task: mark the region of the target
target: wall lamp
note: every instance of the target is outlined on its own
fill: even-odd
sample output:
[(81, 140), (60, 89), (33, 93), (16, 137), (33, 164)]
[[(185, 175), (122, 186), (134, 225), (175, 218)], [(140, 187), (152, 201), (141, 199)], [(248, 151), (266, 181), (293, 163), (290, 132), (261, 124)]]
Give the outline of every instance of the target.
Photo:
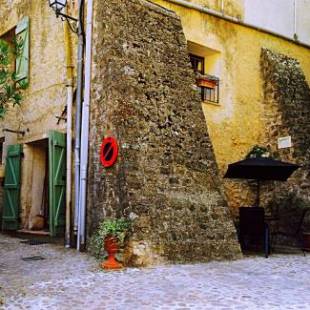
[(67, 21), (71, 20), (72, 21), (77, 22), (79, 21), (75, 18), (67, 15), (63, 13), (62, 14), (63, 9), (67, 6), (67, 0), (48, 0), (49, 4), (49, 5), (55, 12), (57, 18), (60, 16), (67, 20)]

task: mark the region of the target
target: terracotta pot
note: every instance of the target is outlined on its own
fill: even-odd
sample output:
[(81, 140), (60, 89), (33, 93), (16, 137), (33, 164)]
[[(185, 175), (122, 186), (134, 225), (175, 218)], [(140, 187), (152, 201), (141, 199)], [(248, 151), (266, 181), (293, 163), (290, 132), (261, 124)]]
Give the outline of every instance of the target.
[(105, 269), (119, 269), (123, 268), (123, 265), (116, 260), (115, 256), (117, 253), (119, 249), (118, 242), (117, 238), (114, 236), (107, 236), (104, 241), (104, 247), (107, 253), (108, 253), (108, 257), (105, 261), (101, 263), (101, 267)]
[(310, 232), (304, 232), (302, 235), (302, 244), (303, 242), (302, 246), (304, 250), (306, 250), (310, 251)]

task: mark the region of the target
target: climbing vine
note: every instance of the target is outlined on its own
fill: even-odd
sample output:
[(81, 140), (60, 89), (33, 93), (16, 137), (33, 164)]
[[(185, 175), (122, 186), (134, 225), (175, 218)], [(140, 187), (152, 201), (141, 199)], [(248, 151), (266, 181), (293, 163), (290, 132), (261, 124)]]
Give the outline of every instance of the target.
[(22, 47), (23, 42), (14, 40), (14, 46), (13, 50), (8, 43), (0, 38), (0, 118), (4, 118), (6, 112), (10, 106), (15, 106), (20, 104), (22, 100), (22, 90), (27, 88), (28, 84), (23, 81), (16, 81), (16, 75), (15, 70), (11, 69), (13, 68), (14, 55), (18, 55)]

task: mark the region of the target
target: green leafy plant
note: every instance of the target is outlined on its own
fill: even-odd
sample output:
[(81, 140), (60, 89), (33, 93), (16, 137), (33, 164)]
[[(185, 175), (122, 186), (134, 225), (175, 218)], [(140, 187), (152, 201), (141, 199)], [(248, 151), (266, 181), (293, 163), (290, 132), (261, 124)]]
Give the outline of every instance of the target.
[(104, 250), (104, 239), (108, 236), (113, 236), (117, 238), (120, 249), (123, 247), (125, 238), (129, 231), (131, 224), (129, 220), (123, 218), (115, 219), (110, 218), (106, 219), (100, 223), (98, 228), (91, 238), (90, 243), (89, 250), (91, 254), (98, 258), (103, 258), (107, 255)]
[(16, 57), (20, 56), (22, 53), (23, 48), (24, 44), (24, 40), (23, 39), (20, 35), (19, 37), (14, 37), (13, 40), (14, 48), (13, 52)]
[[(22, 95), (21, 91), (28, 87), (28, 83), (24, 80), (16, 81), (16, 73), (12, 69), (12, 61), (15, 61), (11, 55), (16, 53), (16, 51), (11, 51), (9, 44), (5, 41), (0, 39), (0, 118), (4, 118), (5, 114), (7, 110), (10, 105), (15, 106), (20, 104), (22, 100)], [(21, 49), (19, 42), (19, 47), (15, 46), (15, 50)]]
[(253, 158), (266, 157), (270, 157), (270, 153), (268, 149), (265, 147), (260, 146), (256, 145), (252, 148), (252, 150), (247, 154), (246, 158)]

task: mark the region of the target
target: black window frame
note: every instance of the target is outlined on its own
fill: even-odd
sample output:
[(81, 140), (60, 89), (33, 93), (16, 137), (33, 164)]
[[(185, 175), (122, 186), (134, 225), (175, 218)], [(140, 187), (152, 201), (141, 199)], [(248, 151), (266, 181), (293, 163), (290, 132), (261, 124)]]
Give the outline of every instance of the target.
[[(191, 53), (189, 55), (191, 64), (194, 71), (199, 73), (203, 75), (205, 74), (205, 58)], [(195, 63), (193, 62), (200, 62), (202, 67), (202, 70), (198, 70), (198, 66), (195, 67)]]
[(216, 80), (218, 81), (213, 81), (211, 82), (215, 82), (215, 87), (213, 87), (199, 86), (201, 94), (201, 98), (203, 102), (210, 102), (214, 103), (219, 104), (220, 96), (220, 80)]

